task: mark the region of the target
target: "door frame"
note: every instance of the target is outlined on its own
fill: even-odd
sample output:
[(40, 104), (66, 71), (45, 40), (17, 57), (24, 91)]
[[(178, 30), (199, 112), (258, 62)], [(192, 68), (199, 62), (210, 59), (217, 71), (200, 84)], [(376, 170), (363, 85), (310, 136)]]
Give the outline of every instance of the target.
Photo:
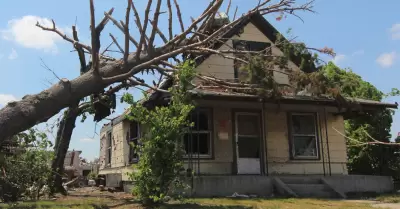
[[(232, 121), (232, 139), (233, 153), (233, 157), (232, 174), (239, 175), (265, 175), (265, 168), (264, 164), (265, 162), (266, 150), (264, 144), (264, 135), (263, 131), (264, 127), (263, 126), (263, 122), (262, 111), (258, 109), (232, 109), (232, 115), (231, 113)], [(237, 127), (236, 128), (237, 122), (237, 118), (238, 112), (240, 115), (240, 113), (252, 115), (257, 115), (259, 118), (259, 126), (260, 140), (259, 144), (260, 148), (260, 174), (239, 174), (238, 171), (238, 154), (237, 137), (236, 133)]]

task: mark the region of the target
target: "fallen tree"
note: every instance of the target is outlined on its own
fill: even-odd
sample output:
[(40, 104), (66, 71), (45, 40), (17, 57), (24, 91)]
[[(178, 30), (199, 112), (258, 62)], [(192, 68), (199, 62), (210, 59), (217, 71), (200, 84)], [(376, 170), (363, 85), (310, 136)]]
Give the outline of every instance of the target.
[[(106, 13), (104, 18), (96, 25), (93, 0), (90, 0), (91, 28), (91, 46), (69, 37), (58, 29), (54, 21), (51, 27), (42, 26), (38, 22), (37, 26), (47, 31), (56, 33), (82, 52), (91, 54), (90, 68), (74, 80), (61, 79), (53, 86), (35, 95), (26, 95), (19, 101), (11, 102), (0, 110), (0, 142), (41, 122), (46, 121), (63, 109), (73, 105), (85, 97), (103, 92), (105, 88), (115, 83), (125, 84), (128, 80), (131, 84), (159, 90), (157, 85), (147, 84), (142, 80), (135, 78), (136, 74), (150, 70), (155, 71), (162, 75), (167, 75), (168, 72), (176, 70), (174, 63), (178, 63), (184, 59), (178, 56), (186, 53), (207, 54), (217, 54), (229, 59), (237, 59), (229, 54), (241, 53), (237, 50), (223, 50), (213, 49), (212, 45), (219, 41), (224, 32), (238, 24), (242, 20), (256, 13), (264, 15), (273, 13), (295, 15), (297, 11), (312, 11), (312, 1), (296, 6), (296, 0), (282, 0), (273, 4), (268, 0), (261, 1), (252, 9), (236, 19), (217, 28), (213, 28), (215, 17), (224, 0), (213, 0), (200, 16), (188, 26), (184, 27), (178, 2), (174, 0), (176, 15), (181, 30), (177, 35), (173, 35), (173, 12), (171, 0), (167, 0), (169, 29), (166, 33), (169, 37), (159, 30), (158, 25), (162, 0), (148, 1), (143, 21), (141, 21), (133, 1), (128, 0), (125, 22), (115, 20), (112, 16), (113, 9)], [(112, 42), (118, 47), (123, 57), (119, 58), (109, 57), (100, 52), (100, 34), (110, 19), (124, 34), (125, 39), (123, 45), (119, 45), (111, 33)], [(130, 35), (129, 24), (131, 10), (133, 10), (136, 24), (140, 34), (140, 39), (136, 40)], [(164, 43), (159, 46), (155, 46), (154, 40), (158, 35)], [(131, 43), (135, 46), (136, 50), (131, 52)], [(150, 15), (150, 7), (155, 6)], [(168, 62), (173, 59), (173, 62)]]

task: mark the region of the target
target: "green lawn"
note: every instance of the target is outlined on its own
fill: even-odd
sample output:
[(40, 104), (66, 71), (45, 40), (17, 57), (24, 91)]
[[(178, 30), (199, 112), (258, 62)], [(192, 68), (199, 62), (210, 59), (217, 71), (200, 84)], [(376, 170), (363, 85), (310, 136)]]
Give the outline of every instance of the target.
[[(339, 209), (371, 209), (375, 208), (366, 203), (358, 203), (346, 201), (334, 200), (301, 199), (240, 199), (218, 198), (213, 199), (186, 199), (182, 201), (174, 201), (159, 207), (161, 209), (318, 209), (322, 208)], [(12, 206), (0, 205), (3, 208), (19, 208), (23, 209), (38, 208), (51, 208), (62, 209), (66, 208), (85, 209), (109, 208), (124, 209), (132, 208), (137, 209), (142, 209), (146, 208), (136, 202), (125, 200), (118, 200), (111, 198), (104, 197), (100, 198), (85, 197), (83, 198), (67, 198), (63, 200), (49, 201), (27, 202)]]

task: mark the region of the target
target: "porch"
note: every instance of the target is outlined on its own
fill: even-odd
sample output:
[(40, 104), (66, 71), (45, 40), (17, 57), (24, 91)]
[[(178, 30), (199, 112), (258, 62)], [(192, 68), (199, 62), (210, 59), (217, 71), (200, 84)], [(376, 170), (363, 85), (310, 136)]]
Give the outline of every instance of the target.
[(190, 117), (195, 126), (184, 136), (184, 147), (187, 154), (184, 160), (186, 169), (197, 176), (222, 175), (259, 175), (263, 176), (276, 175), (347, 175), (347, 161), (346, 142), (344, 136), (344, 121), (337, 108), (331, 106), (311, 104), (278, 104), (250, 101), (235, 101), (205, 100), (197, 100), (197, 108)]

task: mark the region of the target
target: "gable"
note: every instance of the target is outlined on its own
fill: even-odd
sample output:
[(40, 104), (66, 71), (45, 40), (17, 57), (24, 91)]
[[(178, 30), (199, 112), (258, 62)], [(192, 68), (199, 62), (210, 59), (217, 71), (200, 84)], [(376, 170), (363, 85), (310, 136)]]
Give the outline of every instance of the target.
[[(214, 54), (209, 56), (200, 64), (196, 67), (196, 71), (201, 74), (214, 77), (221, 79), (228, 80), (235, 80), (234, 60), (222, 57)], [(226, 41), (222, 46), (217, 49), (222, 50), (228, 50), (232, 49), (233, 45), (233, 40), (238, 40), (259, 42), (271, 44), (273, 46), (271, 51), (272, 55), (281, 56), (284, 54), (278, 47), (274, 46), (273, 42), (251, 22), (248, 22), (243, 28), (241, 34), (232, 36), (230, 40)], [(286, 74), (275, 72), (274, 73), (275, 80), (279, 83), (288, 83), (288, 77)], [(300, 70), (298, 66), (291, 61), (289, 61), (288, 64), (289, 69), (294, 70)], [(279, 71), (282, 70), (277, 67), (275, 70)], [(227, 56), (233, 56), (233, 54), (227, 54)], [(195, 81), (196, 84), (199, 81)]]

